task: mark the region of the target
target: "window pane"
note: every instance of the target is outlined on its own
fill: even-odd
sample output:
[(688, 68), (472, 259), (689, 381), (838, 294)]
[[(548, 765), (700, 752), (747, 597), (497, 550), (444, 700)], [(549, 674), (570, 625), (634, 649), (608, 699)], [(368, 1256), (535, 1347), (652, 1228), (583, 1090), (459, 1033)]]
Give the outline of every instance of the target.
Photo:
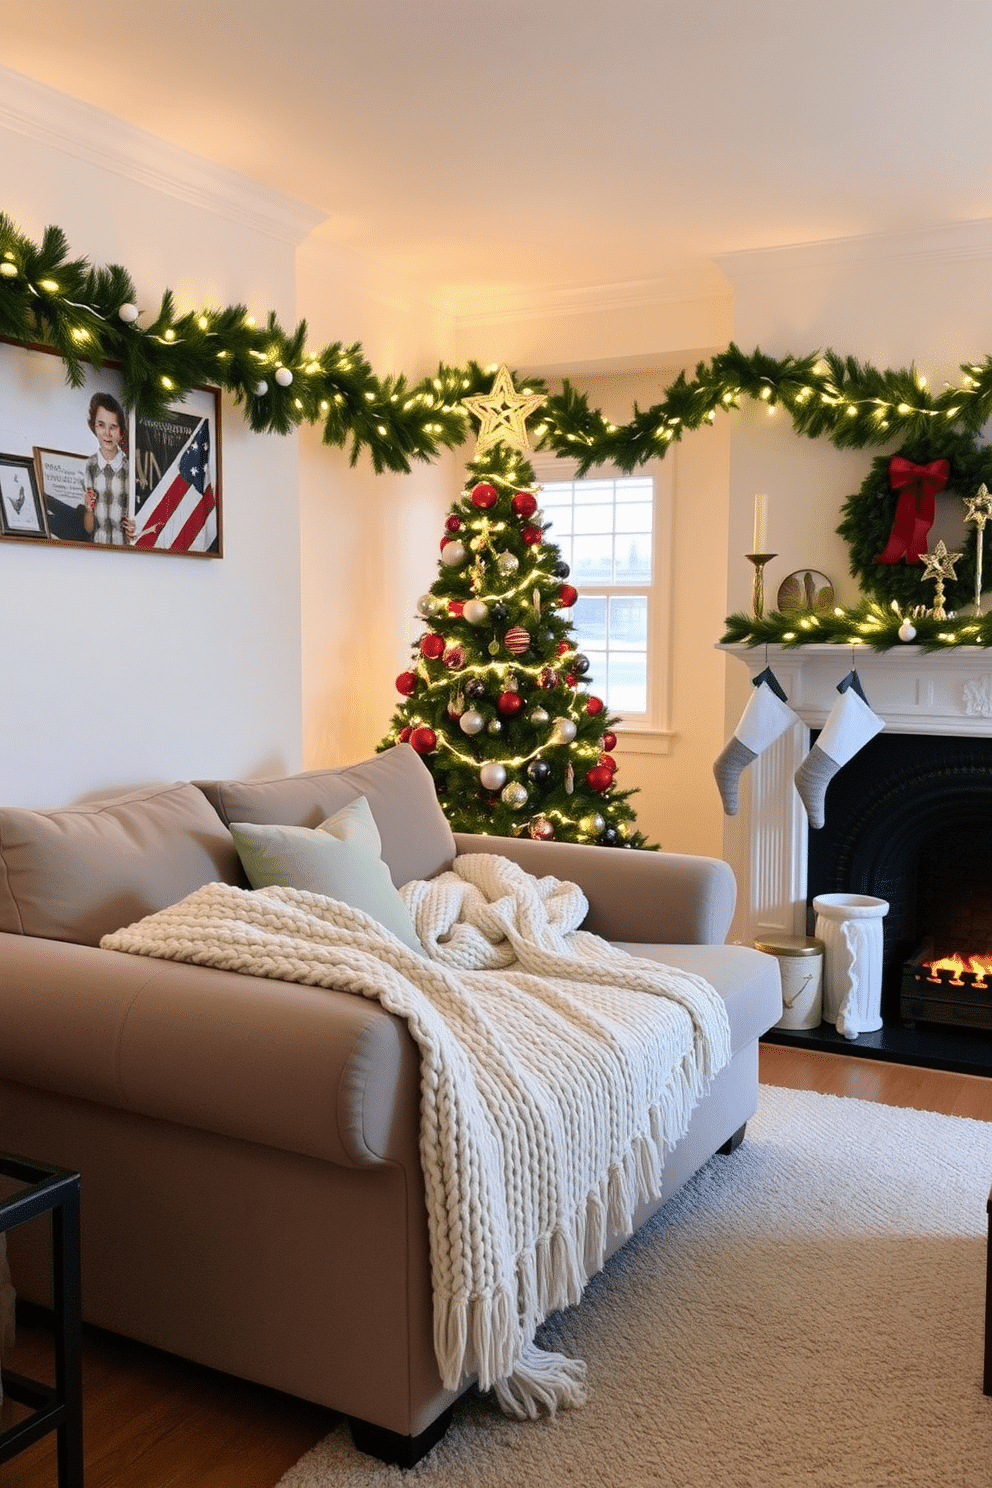
[(611, 597), (609, 604), (609, 629), (611, 645), (625, 649), (645, 649), (647, 640), (647, 598), (640, 596)]
[(581, 649), (589, 655), (589, 647), (597, 645), (604, 646), (607, 639), (607, 601), (605, 597), (586, 597), (580, 596), (571, 611), (574, 631)]
[(643, 654), (611, 656), (607, 689), (607, 705), (611, 712), (647, 712), (647, 657)]
[(615, 578), (616, 583), (643, 583), (651, 579), (651, 552), (650, 539), (643, 535), (626, 535), (617, 539)]
[(572, 545), (571, 580), (577, 587), (584, 583), (606, 584), (612, 581), (612, 555), (609, 549), (604, 550), (602, 541), (595, 537), (576, 537)]
[(614, 511), (613, 505), (598, 504), (578, 505), (575, 510), (574, 529), (576, 533), (597, 533), (603, 535), (604, 545), (612, 540)]
[(651, 505), (640, 502), (623, 503), (617, 503), (616, 512), (616, 532), (634, 532), (650, 534), (653, 526), (653, 510)]

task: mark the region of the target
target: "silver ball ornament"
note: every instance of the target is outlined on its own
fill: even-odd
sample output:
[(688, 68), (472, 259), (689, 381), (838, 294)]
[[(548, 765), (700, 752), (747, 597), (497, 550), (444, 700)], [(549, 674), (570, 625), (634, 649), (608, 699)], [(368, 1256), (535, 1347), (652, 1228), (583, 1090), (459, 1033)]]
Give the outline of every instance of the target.
[(595, 813), (582, 818), (579, 823), (580, 828), (583, 833), (592, 836), (597, 836), (605, 828), (605, 820), (599, 813)]
[(440, 603), (434, 596), (428, 593), (423, 595), (418, 599), (416, 607), (419, 614), (424, 618), (432, 618), (438, 611)]
[(527, 803), (528, 795), (527, 789), (517, 782), (512, 782), (503, 789), (501, 796), (501, 801), (512, 809), (520, 809)]
[(122, 304), (118, 312), (118, 317), (126, 324), (133, 324), (138, 318), (140, 313), (138, 307), (132, 303), (128, 303)]
[(507, 776), (506, 768), (498, 762), (490, 762), (485, 764), (480, 768), (479, 775), (480, 782), (486, 790), (498, 790), (505, 784)]
[(467, 709), (459, 719), (459, 727), (466, 734), (471, 736), (480, 733), (485, 726), (485, 719), (481, 713), (474, 709)]
[(537, 726), (543, 725), (549, 721), (549, 715), (546, 710), (540, 707), (535, 707), (529, 715), (529, 720), (532, 725)]
[(487, 726), (487, 732), (491, 735), (497, 735), (501, 733), (503, 726), (501, 720), (497, 718), (493, 718)]
[(907, 620), (900, 625), (897, 633), (900, 640), (905, 643), (909, 643), (913, 641), (917, 634), (916, 628)]
[(289, 387), (293, 381), (293, 373), (289, 368), (282, 366), (275, 371), (275, 381), (282, 387)]
[(264, 396), (268, 391), (268, 383), (264, 380), (260, 380), (255, 386), (254, 391), (257, 396)]
[(554, 720), (552, 738), (555, 743), (570, 743), (576, 738), (577, 727), (573, 720), (566, 717), (559, 717)]
[(464, 544), (456, 539), (445, 543), (441, 550), (440, 559), (443, 564), (450, 567), (458, 567), (465, 563), (468, 556), (467, 550)]
[(509, 576), (516, 572), (519, 567), (519, 560), (516, 555), (510, 552), (504, 552), (499, 554), (496, 560), (496, 565), (499, 572), (504, 576)]
[(470, 624), (477, 626), (485, 624), (489, 617), (489, 608), (484, 601), (477, 599), (470, 599), (464, 603), (462, 614), (465, 620)]

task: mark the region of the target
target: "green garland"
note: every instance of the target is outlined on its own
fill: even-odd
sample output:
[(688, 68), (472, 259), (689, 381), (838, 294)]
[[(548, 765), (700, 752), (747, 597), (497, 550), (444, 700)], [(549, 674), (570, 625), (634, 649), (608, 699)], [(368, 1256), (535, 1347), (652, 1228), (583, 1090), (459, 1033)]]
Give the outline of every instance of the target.
[[(726, 618), (721, 644), (743, 643), (750, 647), (773, 644), (792, 649), (811, 644), (866, 645), (879, 653), (911, 642), (925, 651), (945, 651), (964, 646), (992, 647), (992, 615), (967, 616), (938, 620), (927, 614), (905, 613), (894, 603), (887, 608), (872, 600), (866, 600), (851, 609), (838, 607), (825, 613), (785, 614), (774, 611), (760, 619), (740, 611)], [(908, 623), (914, 634), (898, 632)]]
[[(310, 352), (305, 321), (287, 333), (272, 314), (259, 326), (243, 306), (177, 313), (172, 291), (166, 290), (152, 323), (138, 326), (134, 282), (121, 265), (93, 269), (85, 259), (70, 257), (64, 232), (50, 226), (36, 245), (0, 213), (0, 335), (20, 343), (49, 345), (62, 356), (70, 385), (81, 385), (84, 362), (120, 364), (126, 402), (145, 417), (155, 417), (198, 385), (217, 385), (234, 396), (254, 431), (286, 434), (303, 424), (322, 425), (324, 442), (342, 448), (350, 442), (353, 463), (366, 450), (376, 470), (410, 471), (412, 461), (432, 461), (443, 448), (456, 448), (475, 435), (461, 398), (490, 391), (494, 369), (440, 365), (436, 374), (412, 385), (402, 376), (377, 378), (358, 344), (346, 347), (340, 341)], [(621, 426), (611, 423), (568, 383), (546, 398), (536, 436), (539, 448), (576, 460), (579, 475), (607, 462), (628, 473), (665, 453), (686, 431), (701, 428), (748, 399), (789, 416), (797, 433), (848, 449), (941, 439), (937, 431), (957, 429), (974, 439), (992, 414), (992, 358), (962, 366), (962, 383), (932, 395), (913, 368), (883, 371), (831, 352), (776, 359), (756, 350), (748, 356), (733, 344), (707, 362), (698, 363), (693, 379), (681, 373), (656, 403)], [(546, 392), (544, 384), (531, 378), (531, 389)]]

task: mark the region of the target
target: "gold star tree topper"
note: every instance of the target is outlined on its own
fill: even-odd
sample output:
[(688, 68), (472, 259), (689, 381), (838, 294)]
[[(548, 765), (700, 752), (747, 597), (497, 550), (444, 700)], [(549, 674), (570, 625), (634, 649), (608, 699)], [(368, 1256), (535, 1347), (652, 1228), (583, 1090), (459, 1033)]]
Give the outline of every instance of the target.
[(948, 552), (944, 540), (939, 540), (932, 553), (925, 554), (925, 570), (922, 578), (943, 579), (947, 578), (952, 579), (956, 578), (954, 565), (962, 556), (961, 552)]
[(495, 444), (502, 443), (527, 452), (530, 447), (525, 420), (546, 400), (542, 394), (517, 394), (509, 370), (504, 364), (497, 372), (490, 394), (464, 397), (461, 401), (480, 422), (476, 448), (477, 456)]

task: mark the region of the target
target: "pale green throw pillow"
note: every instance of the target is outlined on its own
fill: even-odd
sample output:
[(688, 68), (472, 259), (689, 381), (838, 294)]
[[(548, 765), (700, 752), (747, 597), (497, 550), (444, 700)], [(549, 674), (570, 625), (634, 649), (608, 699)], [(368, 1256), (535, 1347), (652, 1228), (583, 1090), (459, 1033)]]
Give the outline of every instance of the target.
[(412, 949), (424, 955), (410, 916), (381, 859), (381, 839), (367, 800), (360, 795), (314, 829), (304, 827), (231, 822), (230, 829), (248, 880), (254, 889), (276, 886), (285, 886), (321, 894), (341, 901), (369, 915)]

